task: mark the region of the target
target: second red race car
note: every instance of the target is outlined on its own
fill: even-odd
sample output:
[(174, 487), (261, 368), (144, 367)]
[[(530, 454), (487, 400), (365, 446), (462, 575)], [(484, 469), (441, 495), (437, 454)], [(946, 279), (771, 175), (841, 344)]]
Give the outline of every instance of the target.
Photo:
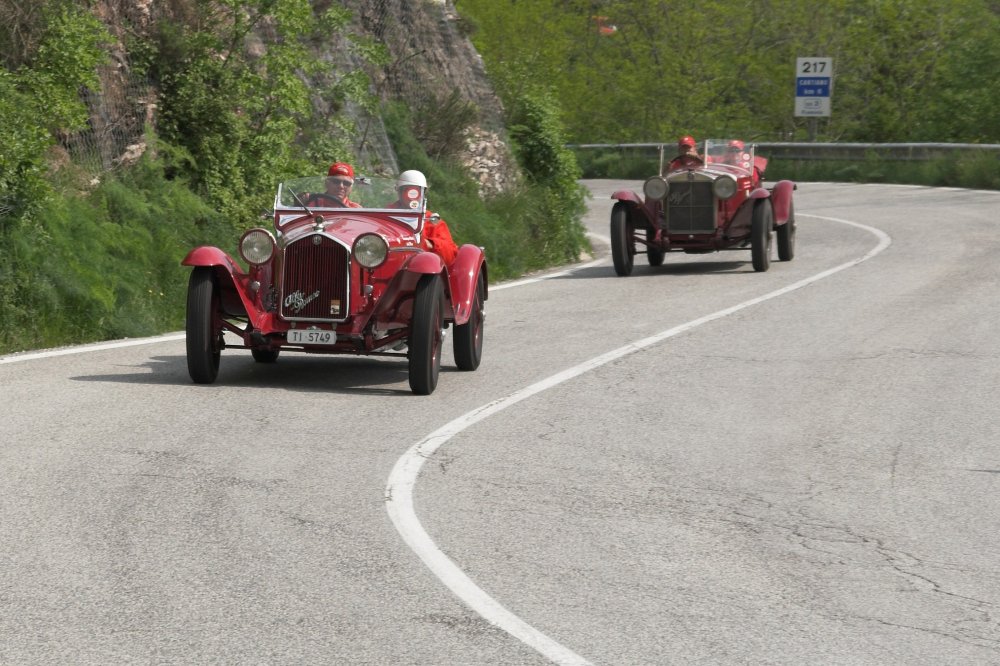
[(768, 160), (756, 154), (755, 146), (736, 139), (708, 139), (697, 153), (681, 155), (667, 163), (661, 153), (659, 173), (643, 182), (643, 197), (630, 190), (615, 191), (611, 198), (616, 200), (611, 213), (610, 227), (613, 263), (618, 276), (629, 276), (633, 271), (635, 255), (644, 249), (650, 266), (661, 266), (667, 252), (707, 253), (725, 250), (749, 250), (754, 271), (768, 271), (771, 261), (772, 237), (776, 237), (777, 256), (780, 261), (790, 261), (794, 256), (796, 231), (793, 200), (794, 183), (785, 179), (766, 187), (762, 181)]

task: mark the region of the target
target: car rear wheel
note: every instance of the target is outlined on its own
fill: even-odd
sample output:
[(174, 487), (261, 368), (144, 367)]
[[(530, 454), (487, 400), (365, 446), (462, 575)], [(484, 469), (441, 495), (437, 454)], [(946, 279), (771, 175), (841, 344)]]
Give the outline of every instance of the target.
[(409, 341), (409, 383), (412, 391), (417, 394), (428, 395), (435, 390), (438, 379), (443, 337), (442, 329), (443, 321), (443, 291), (440, 277), (436, 275), (423, 275), (417, 285), (415, 293)]
[(633, 270), (635, 249), (633, 236), (634, 228), (630, 218), (628, 206), (624, 202), (619, 202), (614, 205), (611, 215), (611, 230), (610, 228), (612, 258), (616, 274), (620, 276), (629, 276)]
[(769, 199), (761, 199), (756, 202), (753, 210), (751, 226), (751, 248), (752, 264), (755, 271), (762, 272), (767, 271), (770, 266), (771, 243), (773, 222), (773, 210)]
[(789, 214), (788, 219), (785, 224), (778, 226), (776, 231), (777, 245), (777, 253), (779, 261), (789, 261), (794, 258), (796, 229), (793, 202), (789, 201)]
[(470, 317), (467, 323), (455, 326), (455, 335), (453, 343), (453, 347), (456, 364), (460, 370), (473, 371), (479, 367), (482, 355), (485, 313), (484, 307), (485, 295), (485, 276), (481, 273), (478, 278)]
[(221, 319), (219, 315), (219, 296), (218, 289), (212, 269), (205, 267), (195, 267), (190, 277), (187, 296), (186, 339), (187, 363), (190, 377), (195, 383), (208, 384), (213, 383), (217, 377), (220, 363), (222, 344), (222, 334)]
[(662, 265), (665, 257), (665, 252), (661, 249), (651, 244), (656, 235), (656, 231), (649, 227), (646, 231), (647, 248), (646, 252), (648, 262), (650, 266), (657, 267)]

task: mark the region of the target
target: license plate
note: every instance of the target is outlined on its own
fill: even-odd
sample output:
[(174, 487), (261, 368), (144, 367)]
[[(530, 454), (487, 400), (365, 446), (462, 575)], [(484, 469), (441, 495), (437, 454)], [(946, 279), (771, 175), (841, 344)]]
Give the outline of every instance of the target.
[(306, 329), (306, 330), (293, 329), (288, 331), (287, 338), (289, 344), (314, 345), (331, 345), (336, 343), (336, 332), (327, 330)]

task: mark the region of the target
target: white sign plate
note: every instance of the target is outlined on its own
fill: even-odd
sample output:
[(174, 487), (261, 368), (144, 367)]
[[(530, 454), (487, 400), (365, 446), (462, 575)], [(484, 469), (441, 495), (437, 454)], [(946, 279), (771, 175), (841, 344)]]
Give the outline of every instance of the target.
[(796, 80), (795, 117), (829, 117), (831, 109), (831, 98), (833, 83), (833, 63), (832, 58), (823, 57), (811, 58), (801, 58), (796, 58)]

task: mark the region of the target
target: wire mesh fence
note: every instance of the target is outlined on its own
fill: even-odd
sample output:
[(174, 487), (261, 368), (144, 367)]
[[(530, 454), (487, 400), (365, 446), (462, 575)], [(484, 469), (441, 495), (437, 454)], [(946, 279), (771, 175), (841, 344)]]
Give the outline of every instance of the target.
[(146, 129), (154, 121), (156, 105), (153, 89), (146, 77), (132, 74), (122, 74), (120, 70), (112, 65), (101, 67), (99, 74), (101, 85), (98, 90), (84, 90), (84, 99), (89, 111), (88, 128), (62, 137), (62, 143), (75, 164), (94, 175), (134, 163), (147, 150)]

